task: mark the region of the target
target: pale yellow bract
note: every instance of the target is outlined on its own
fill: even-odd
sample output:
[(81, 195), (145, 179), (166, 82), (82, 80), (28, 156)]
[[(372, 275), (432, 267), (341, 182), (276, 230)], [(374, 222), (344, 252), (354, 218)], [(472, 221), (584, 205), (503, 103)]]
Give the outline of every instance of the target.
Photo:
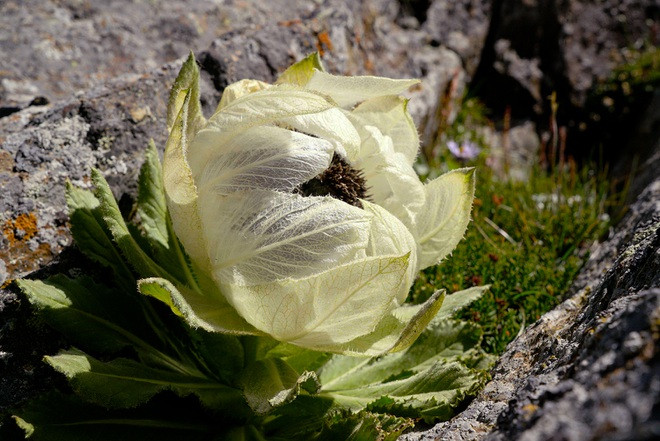
[[(216, 111), (207, 122), (201, 114), (197, 67), (192, 55), (185, 64), (173, 88), (168, 111), (169, 136), (163, 162), (165, 191), (173, 225), (199, 276), (201, 290), (184, 290), (173, 302), (193, 322), (209, 330), (239, 334), (267, 334), (277, 340), (312, 349), (341, 353), (375, 355), (408, 347), (440, 307), (444, 294), (438, 293), (422, 306), (402, 305), (417, 273), (447, 256), (462, 237), (468, 224), (474, 189), (473, 170), (455, 170), (423, 185), (412, 168), (419, 146), (418, 134), (400, 94), (418, 81), (370, 77), (340, 77), (324, 72), (316, 53), (287, 69), (274, 86), (255, 80), (242, 80), (227, 87)], [(303, 196), (293, 191), (328, 168), (335, 154), (363, 173), (371, 197), (359, 208), (328, 196)]]

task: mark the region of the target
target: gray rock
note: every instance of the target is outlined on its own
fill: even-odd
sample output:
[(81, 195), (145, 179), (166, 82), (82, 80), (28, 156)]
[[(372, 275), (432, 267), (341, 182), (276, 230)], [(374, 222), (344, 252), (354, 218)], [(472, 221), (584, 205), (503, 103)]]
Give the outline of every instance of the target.
[(8, 278), (8, 274), (6, 269), (6, 265), (4, 261), (2, 260), (0, 260), (0, 285), (3, 285)]
[(521, 181), (526, 181), (532, 171), (533, 166), (539, 162), (538, 152), (540, 151), (541, 143), (534, 122), (526, 121), (503, 132), (497, 131), (493, 128), (486, 126), (481, 128), (480, 133), (489, 147), (488, 165), (501, 179), (511, 179)]
[[(615, 176), (624, 174), (629, 170), (633, 170), (635, 178), (629, 190), (630, 200), (639, 195), (646, 186), (657, 177), (660, 164), (660, 87), (654, 91), (652, 100), (647, 109), (637, 121), (630, 136), (626, 137), (626, 142), (623, 150), (629, 154), (622, 155), (621, 160), (616, 163), (613, 171)], [(638, 155), (632, 155), (627, 152), (636, 152)], [(637, 163), (636, 167), (632, 166)]]
[[(530, 94), (534, 101), (540, 105), (542, 98), (541, 85), (543, 74), (540, 68), (540, 60), (536, 56), (531, 59), (521, 58), (517, 52), (511, 46), (511, 41), (504, 39), (500, 39), (495, 42), (494, 47), (496, 56), (495, 61), (493, 66), (498, 73), (513, 79)], [(537, 105), (535, 111), (540, 112), (541, 108)]]
[(402, 440), (568, 440), (651, 440), (660, 437), (660, 360), (658, 354), (660, 303), (660, 179), (656, 178), (644, 191), (611, 237), (595, 248), (572, 288), (568, 299), (527, 329), (510, 344), (492, 371), (492, 379), (474, 401), (456, 417), (425, 432), (405, 435)]
[(658, 26), (659, 11), (660, 6), (656, 0), (607, 0), (603, 1), (585, 0), (569, 2), (564, 8), (559, 8), (558, 21), (560, 25), (559, 35), (566, 75), (572, 90), (571, 96), (575, 104), (583, 105), (588, 91), (594, 83), (607, 77), (615, 66), (623, 62), (626, 49), (631, 48), (640, 49), (647, 44), (656, 44), (653, 28)]
[[(436, 137), (441, 124), (452, 124), (461, 102), (469, 74), (464, 65), (462, 55), (443, 43), (435, 41), (431, 34), (433, 29), (432, 21), (427, 21), (427, 25), (421, 28), (415, 24), (416, 18), (404, 15), (397, 2), (386, 0), (374, 0), (363, 4), (364, 34), (359, 36), (359, 46), (366, 51), (366, 72), (377, 68), (379, 75), (395, 77), (405, 76), (422, 79), (422, 83), (407, 95), (411, 99), (408, 108), (418, 128), (422, 145), (431, 144)], [(447, 22), (457, 19), (465, 9), (461, 6), (446, 11)], [(338, 72), (351, 73), (349, 64), (349, 70), (338, 69)]]
[(473, 75), (479, 63), (490, 25), (492, 2), (476, 0), (435, 0), (430, 5), (426, 13), (427, 18), (423, 29), (428, 33), (431, 40), (434, 44), (442, 45), (454, 51), (460, 56), (469, 76)]
[[(597, 160), (613, 164), (616, 179), (625, 179), (627, 174), (639, 172), (634, 168), (651, 157), (656, 146), (658, 126), (640, 123), (658, 108), (653, 95), (658, 83), (651, 75), (641, 74), (646, 70), (631, 68), (640, 60), (652, 58), (657, 50), (660, 3), (656, 0), (573, 0), (551, 1), (527, 0), (504, 0), (491, 2), (490, 23), (477, 70), (473, 77), (470, 90), (486, 104), (498, 127), (507, 119), (518, 121), (533, 120), (548, 150), (557, 142), (566, 146), (565, 155), (575, 158), (579, 162)], [(545, 151), (546, 158), (555, 156), (549, 151)], [(555, 133), (555, 121), (561, 132)], [(553, 113), (553, 102), (559, 106)], [(645, 132), (650, 136), (637, 136)]]
[[(505, 0), (493, 3), (492, 19), (477, 79), (484, 89), (483, 94), (493, 103), (506, 97), (502, 105), (513, 105), (514, 110), (524, 114), (533, 111), (540, 113), (543, 108), (543, 101), (551, 92), (556, 91), (562, 105), (583, 108), (589, 93), (594, 85), (608, 77), (616, 66), (625, 62), (625, 54), (631, 48), (640, 49), (645, 45), (656, 45), (659, 6), (656, 0), (569, 0), (558, 2), (531, 0)], [(503, 96), (498, 92), (505, 87), (508, 97)]]
[(66, 99), (79, 90), (85, 90), (125, 73), (142, 73), (150, 71), (179, 58), (189, 50), (207, 47), (214, 39), (230, 30), (254, 25), (258, 26), (310, 13), (316, 7), (312, 2), (277, 0), (262, 2), (256, 0), (212, 2), (197, 0), (182, 2), (163, 0), (149, 1), (116, 0), (109, 2), (82, 0), (11, 0), (0, 2), (0, 60), (6, 60), (0, 73), (0, 109), (22, 109), (37, 97), (44, 97), (51, 101)]
[(0, 168), (0, 180), (7, 186), (0, 205), (0, 223), (2, 230), (0, 241), (0, 260), (4, 261), (9, 277), (13, 278), (42, 267), (70, 243), (70, 236), (66, 226), (67, 216), (64, 198), (64, 184), (67, 179), (80, 186), (89, 186), (90, 167), (97, 167), (104, 171), (119, 197), (133, 189), (143, 150), (150, 137), (163, 146), (166, 131), (163, 121), (169, 86), (176, 75), (177, 63), (155, 71), (151, 76), (131, 75), (115, 80), (70, 100), (39, 110), (32, 108), (0, 119), (0, 131), (3, 135), (0, 145), (0, 157), (5, 158), (4, 167)]

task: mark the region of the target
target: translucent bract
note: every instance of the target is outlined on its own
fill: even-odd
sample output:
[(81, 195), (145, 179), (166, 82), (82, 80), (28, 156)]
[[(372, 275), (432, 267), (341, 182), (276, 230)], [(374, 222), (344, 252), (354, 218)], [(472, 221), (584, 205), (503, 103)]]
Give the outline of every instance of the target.
[[(423, 185), (412, 168), (419, 146), (417, 131), (406, 108), (407, 100), (398, 95), (418, 81), (367, 77), (343, 77), (326, 74), (315, 54), (290, 67), (273, 86), (256, 80), (242, 80), (227, 87), (214, 114), (206, 121), (199, 105), (199, 75), (193, 56), (185, 63), (172, 91), (168, 112), (169, 137), (163, 163), (165, 189), (173, 226), (200, 277), (202, 289), (182, 292), (176, 300), (192, 316), (202, 317), (210, 330), (251, 334), (267, 334), (278, 340), (313, 349), (336, 352), (375, 355), (409, 346), (440, 306), (442, 294), (435, 295), (425, 304), (413, 307), (402, 305), (418, 271), (444, 259), (461, 239), (468, 223), (474, 189), (473, 170), (455, 170)], [(360, 208), (327, 196), (302, 196), (295, 189), (327, 169), (336, 153), (365, 176), (369, 195)]]

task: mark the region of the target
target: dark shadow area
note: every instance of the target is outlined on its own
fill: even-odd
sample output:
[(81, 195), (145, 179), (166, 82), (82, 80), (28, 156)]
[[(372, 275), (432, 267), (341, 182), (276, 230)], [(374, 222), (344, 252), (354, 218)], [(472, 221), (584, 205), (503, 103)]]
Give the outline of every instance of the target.
[[(618, 175), (630, 173), (636, 163), (642, 162), (653, 153), (654, 139), (659, 135), (657, 118), (640, 127), (640, 122), (656, 111), (652, 106), (654, 95), (660, 84), (657, 49), (636, 49), (648, 60), (635, 61), (639, 66), (627, 65), (625, 60), (608, 76), (594, 80), (593, 85), (584, 92), (577, 90), (568, 75), (573, 67), (568, 64), (582, 62), (579, 54), (567, 52), (567, 24), (560, 21), (567, 13), (568, 3), (556, 1), (536, 2), (530, 5), (520, 1), (493, 0), (489, 30), (477, 70), (469, 86), (469, 95), (478, 97), (491, 110), (495, 123), (501, 125), (506, 113), (515, 121), (533, 120), (539, 133), (550, 130), (552, 115), (550, 96), (555, 93), (557, 105), (556, 122), (559, 127), (565, 127), (566, 155), (572, 157), (580, 164), (592, 161), (602, 164), (620, 164), (615, 168)], [(651, 48), (657, 44), (657, 29), (650, 27), (645, 37), (646, 43)], [(658, 6), (646, 8), (643, 14), (648, 17), (647, 22), (658, 22)], [(612, 29), (602, 29), (622, 39), (631, 31), (613, 25)], [(523, 68), (530, 65), (537, 66), (541, 76), (536, 83)], [(641, 130), (647, 132), (642, 141), (637, 137), (634, 145), (629, 141)], [(506, 64), (507, 56), (519, 57), (521, 63)], [(641, 76), (632, 77), (640, 69), (647, 69)], [(617, 42), (621, 51), (628, 50), (624, 44)], [(595, 18), (588, 26), (597, 26)], [(600, 63), (599, 58), (593, 58), (594, 63)], [(579, 74), (587, 78), (588, 72)]]

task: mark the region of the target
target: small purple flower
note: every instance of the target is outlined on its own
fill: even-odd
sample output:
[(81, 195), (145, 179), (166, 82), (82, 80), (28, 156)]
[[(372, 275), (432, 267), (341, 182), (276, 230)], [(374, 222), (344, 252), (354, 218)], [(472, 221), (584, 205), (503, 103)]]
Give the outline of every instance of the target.
[(459, 159), (470, 160), (476, 158), (482, 150), (473, 142), (469, 141), (465, 141), (460, 145), (455, 141), (451, 140), (447, 142), (447, 146), (452, 155)]

